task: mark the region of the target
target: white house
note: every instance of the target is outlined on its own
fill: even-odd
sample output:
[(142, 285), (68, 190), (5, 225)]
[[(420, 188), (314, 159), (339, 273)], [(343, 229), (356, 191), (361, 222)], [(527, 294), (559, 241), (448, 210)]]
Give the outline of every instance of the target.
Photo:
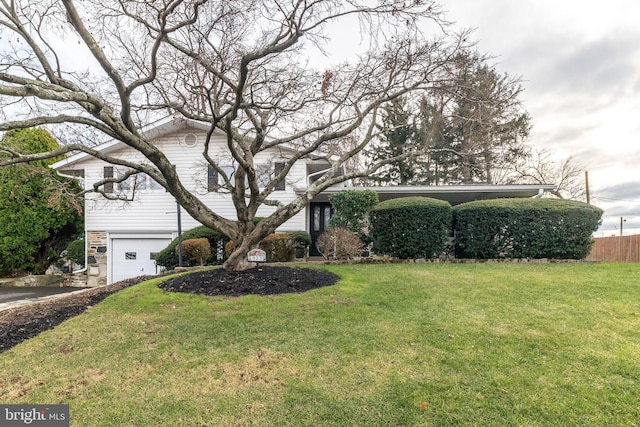
[[(141, 275), (152, 275), (158, 272), (154, 259), (156, 253), (165, 248), (178, 233), (178, 208), (174, 198), (146, 175), (138, 175), (120, 183), (111, 183), (104, 186), (106, 192), (131, 197), (132, 201), (110, 200), (97, 193), (87, 193), (85, 204), (85, 240), (87, 244), (87, 264), (88, 286), (95, 286)], [(185, 186), (220, 215), (232, 219), (236, 216), (229, 195), (218, 191), (217, 175), (211, 171), (202, 155), (206, 129), (196, 122), (183, 119), (168, 118), (154, 124), (143, 131), (166, 155), (174, 165)], [(370, 187), (378, 192), (381, 199), (418, 195), (446, 200), (453, 204), (474, 200), (502, 197), (533, 197), (555, 187), (551, 185), (458, 185), (458, 186)], [(126, 168), (115, 166), (84, 153), (78, 153), (51, 165), (61, 173), (80, 177), (87, 189), (92, 188), (94, 183), (108, 177), (116, 177), (126, 173)], [(330, 188), (319, 195), (303, 210), (281, 226), (278, 231), (306, 230), (315, 238), (326, 228), (332, 211), (328, 199), (329, 195), (345, 189), (344, 185)], [(271, 197), (285, 203), (291, 201), (328, 167), (327, 162), (309, 157), (298, 161)], [(94, 148), (99, 151), (132, 161), (144, 161), (143, 156), (119, 141), (111, 141)], [(256, 156), (256, 169), (261, 165), (277, 168), (288, 154), (282, 148)], [(226, 151), (226, 143), (223, 135), (213, 135), (209, 154), (223, 164)], [(188, 230), (200, 224), (181, 210), (181, 230)], [(264, 205), (257, 215), (266, 216), (272, 208)], [(229, 157), (227, 167), (232, 171), (233, 163)]]

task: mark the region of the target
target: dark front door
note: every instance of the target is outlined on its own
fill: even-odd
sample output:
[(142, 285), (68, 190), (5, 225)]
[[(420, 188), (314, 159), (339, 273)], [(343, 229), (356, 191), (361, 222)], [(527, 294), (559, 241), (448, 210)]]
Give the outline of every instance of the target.
[(333, 213), (333, 209), (329, 202), (317, 202), (315, 203), (310, 203), (310, 224), (309, 228), (311, 237), (311, 246), (309, 252), (310, 256), (321, 256), (320, 252), (317, 250), (316, 243), (318, 238), (323, 232), (329, 228), (329, 221)]

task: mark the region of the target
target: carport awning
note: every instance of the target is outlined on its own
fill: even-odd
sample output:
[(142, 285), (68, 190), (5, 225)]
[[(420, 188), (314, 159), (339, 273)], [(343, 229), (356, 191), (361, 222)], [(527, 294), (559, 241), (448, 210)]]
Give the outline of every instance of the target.
[(524, 184), (502, 185), (478, 184), (463, 185), (425, 186), (387, 186), (365, 187), (350, 187), (338, 186), (330, 187), (314, 198), (314, 202), (327, 202), (330, 195), (345, 190), (372, 190), (378, 192), (380, 201), (396, 198), (417, 196), (428, 197), (448, 201), (451, 205), (455, 205), (472, 201), (502, 198), (528, 198), (542, 195), (544, 191), (554, 190), (557, 186), (548, 184)]

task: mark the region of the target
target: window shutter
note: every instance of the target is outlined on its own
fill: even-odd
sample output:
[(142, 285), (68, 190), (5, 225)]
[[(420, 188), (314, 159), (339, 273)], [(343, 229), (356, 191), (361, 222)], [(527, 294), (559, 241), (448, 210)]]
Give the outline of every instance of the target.
[(209, 192), (214, 192), (218, 190), (219, 189), (218, 176), (218, 172), (210, 165), (208, 165), (207, 174), (207, 187)]
[[(284, 169), (285, 167), (285, 163), (281, 162), (276, 162), (274, 165), (274, 172), (276, 176), (281, 173)], [(284, 191), (286, 188), (285, 179), (283, 179), (277, 183), (275, 187), (275, 191)]]
[[(106, 178), (113, 178), (114, 174), (114, 168), (111, 166), (107, 166), (109, 167), (104, 167), (103, 177)], [(107, 193), (113, 193), (114, 189), (114, 183), (112, 182), (106, 182), (103, 187), (104, 187), (104, 191)]]

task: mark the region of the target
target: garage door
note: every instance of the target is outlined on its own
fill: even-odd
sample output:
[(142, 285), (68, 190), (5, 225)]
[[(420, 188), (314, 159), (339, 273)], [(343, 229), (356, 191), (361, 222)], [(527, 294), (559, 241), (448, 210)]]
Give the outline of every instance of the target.
[(111, 245), (112, 249), (110, 267), (111, 267), (110, 282), (112, 283), (129, 278), (144, 275), (156, 275), (159, 271), (155, 264), (155, 255), (162, 250), (171, 242), (171, 238), (166, 237), (148, 238), (117, 237), (111, 239)]

